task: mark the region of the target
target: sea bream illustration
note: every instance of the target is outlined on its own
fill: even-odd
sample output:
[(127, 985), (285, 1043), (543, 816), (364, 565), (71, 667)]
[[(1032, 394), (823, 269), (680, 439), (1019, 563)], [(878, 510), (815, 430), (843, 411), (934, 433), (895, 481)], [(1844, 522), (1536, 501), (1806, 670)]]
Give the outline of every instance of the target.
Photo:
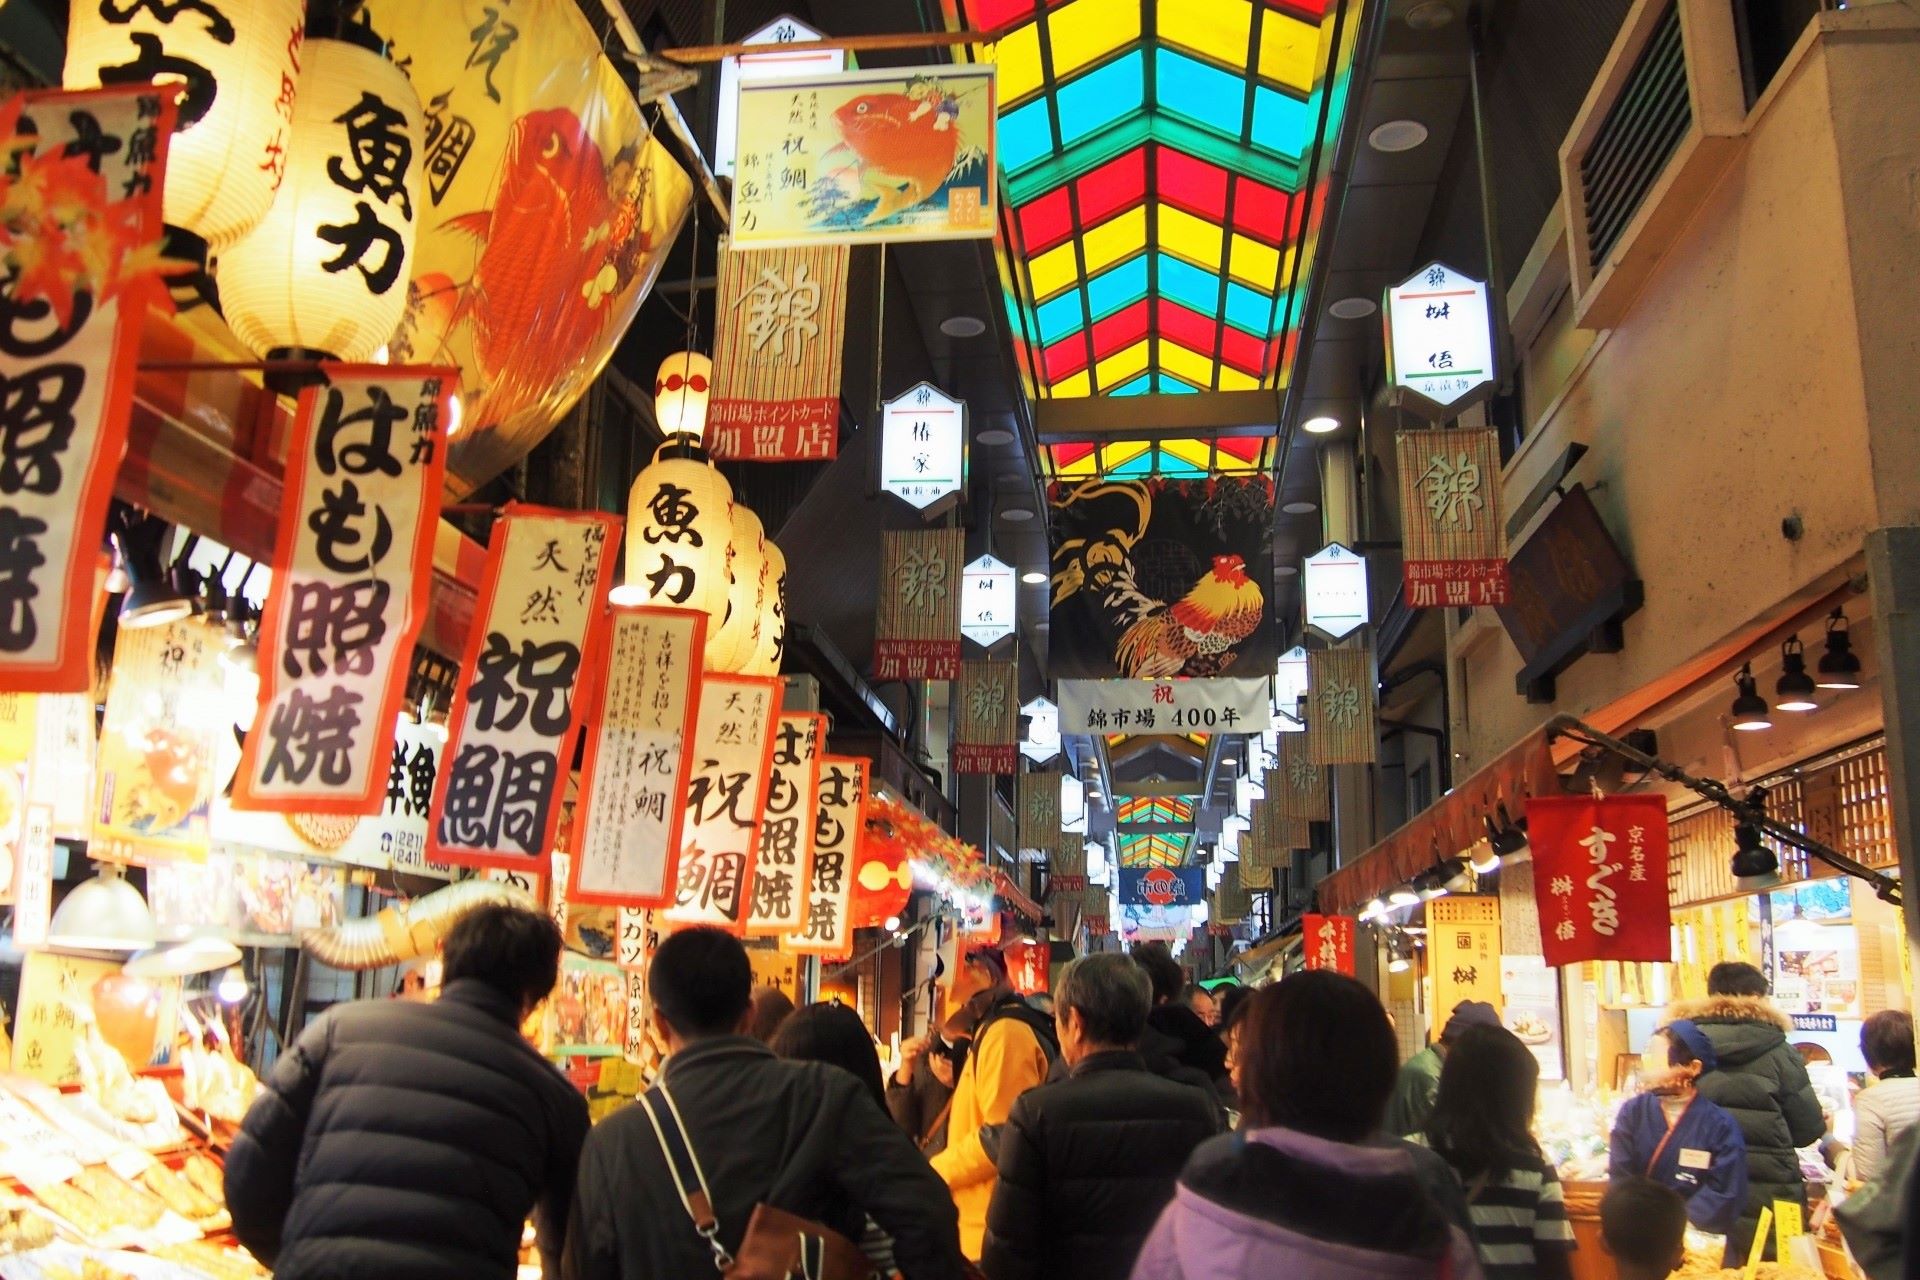
[(863, 225), (876, 225), (929, 199), (971, 155), (958, 128), (959, 108), (957, 97), (928, 82), (916, 82), (903, 92), (865, 93), (841, 105), (832, 115), (843, 139), (822, 157), (830, 162), (842, 153), (849, 153), (857, 188), (852, 197), (857, 202), (874, 201)]

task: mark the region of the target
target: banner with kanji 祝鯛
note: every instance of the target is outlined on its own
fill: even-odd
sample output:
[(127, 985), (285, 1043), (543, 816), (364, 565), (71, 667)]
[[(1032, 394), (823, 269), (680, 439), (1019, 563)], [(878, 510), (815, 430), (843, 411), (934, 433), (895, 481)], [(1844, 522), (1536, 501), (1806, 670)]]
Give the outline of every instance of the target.
[(1534, 797), (1527, 802), (1526, 817), (1544, 956), (1548, 965), (1559, 966), (1589, 960), (1664, 962), (1672, 960), (1668, 881), (1669, 830), (1665, 799), (1659, 795), (1602, 797)]
[(1402, 534), (1404, 542), (1403, 583), (1408, 605), (1417, 608), (1508, 604), (1510, 600), (1502, 494), (1502, 468), (1498, 433), (1493, 427), (1405, 431), (1397, 436)]
[(772, 462), (833, 459), (837, 452), (849, 250), (845, 245), (730, 250), (722, 240), (712, 393), (705, 440), (710, 453), (721, 459)]
[(781, 683), (778, 678), (707, 673), (700, 683), (690, 755), (691, 767), (684, 796), (685, 815), (679, 850), (675, 903), (662, 916), (675, 927), (710, 925), (744, 937), (779, 714)]
[(807, 885), (805, 924), (781, 944), (786, 951), (838, 960), (852, 955), (853, 930), (851, 915), (854, 864), (864, 825), (864, 811), (868, 791), (869, 761), (855, 757), (822, 756), (820, 760), (815, 826), (814, 869)]
[(1018, 725), (1020, 712), (1017, 662), (982, 661), (963, 662), (955, 705), (952, 765), (957, 774), (1011, 774), (1018, 768)]
[(957, 679), (961, 671), (960, 592), (965, 530), (957, 528), (884, 532), (873, 666), (875, 681)]
[(747, 931), (749, 936), (776, 936), (797, 931), (806, 923), (807, 890), (813, 870), (820, 755), (826, 736), (826, 717), (815, 714), (781, 714), (775, 733), (772, 764), (751, 888)]
[(1373, 762), (1377, 757), (1377, 685), (1374, 672), (1374, 655), (1367, 649), (1328, 649), (1309, 652), (1309, 680), (1311, 692), (1307, 700), (1307, 759), (1318, 765)]
[(1355, 972), (1355, 918), (1350, 916), (1310, 914), (1302, 916), (1303, 966), (1308, 970), (1323, 969), (1352, 976)]

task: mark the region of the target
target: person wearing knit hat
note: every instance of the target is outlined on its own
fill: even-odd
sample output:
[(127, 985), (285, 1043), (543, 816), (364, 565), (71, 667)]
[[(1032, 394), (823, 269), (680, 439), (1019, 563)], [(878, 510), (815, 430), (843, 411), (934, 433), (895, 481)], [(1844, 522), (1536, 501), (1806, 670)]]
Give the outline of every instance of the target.
[(1456, 1004), (1443, 1026), (1438, 1039), (1410, 1057), (1402, 1065), (1386, 1115), (1385, 1131), (1389, 1136), (1400, 1137), (1422, 1131), (1432, 1111), (1443, 1063), (1449, 1047), (1464, 1031), (1473, 1026), (1501, 1026), (1499, 1015), (1489, 1002), (1466, 1000)]
[(1697, 1082), (1717, 1066), (1717, 1056), (1710, 1037), (1691, 1020), (1677, 1019), (1660, 1028), (1650, 1042), (1641, 1069), (1647, 1088), (1623, 1106), (1613, 1128), (1609, 1149), (1609, 1182), (1646, 1177), (1672, 1189), (1686, 1200), (1688, 1221), (1703, 1231), (1726, 1236), (1736, 1224), (1749, 1193), (1745, 1140), (1737, 1119), (1699, 1093)]

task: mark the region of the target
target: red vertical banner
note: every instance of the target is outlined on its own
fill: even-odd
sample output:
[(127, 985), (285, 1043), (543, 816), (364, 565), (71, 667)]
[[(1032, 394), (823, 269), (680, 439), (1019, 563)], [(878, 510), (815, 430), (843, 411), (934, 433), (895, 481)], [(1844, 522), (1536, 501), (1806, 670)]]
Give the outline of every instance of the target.
[(234, 809), (341, 815), (379, 814), (413, 647), (426, 614), (445, 463), (445, 430), (456, 373), (450, 370), (335, 365), (326, 367), (327, 382), (301, 392), (292, 435), (273, 565), (273, 586), (261, 621), (260, 706), (232, 787)]
[(1328, 970), (1351, 976), (1355, 974), (1355, 939), (1356, 921), (1354, 916), (1307, 914), (1302, 917), (1303, 929), (1303, 967), (1310, 970)]
[(143, 86), (19, 94), (0, 109), (0, 137), (11, 165), (0, 177), (0, 202), (7, 211), (0, 233), (0, 435), (0, 690), (45, 692), (89, 692), (93, 673), (95, 576), (115, 475), (125, 451), (140, 337), (148, 302), (168, 305), (159, 271), (165, 162), (176, 114), (177, 86)]
[(1668, 878), (1669, 830), (1665, 799), (1656, 795), (1603, 797), (1544, 797), (1527, 801), (1526, 818), (1534, 868), (1534, 884), (1545, 962), (1553, 967), (1589, 960), (1664, 962), (1672, 960)]
[(584, 673), (597, 670), (610, 561), (607, 549), (618, 544), (621, 519), (600, 513), (555, 511), (513, 504), (496, 523), (490, 543), (485, 581), (449, 717), (450, 733), (434, 795), (428, 861), (545, 872), (561, 810), (561, 799), (579, 725), (575, 698)]
[(869, 783), (869, 761), (853, 757), (821, 756), (815, 820), (816, 830), (814, 869), (808, 884), (806, 918), (803, 927), (784, 942), (783, 950), (838, 960), (852, 955), (853, 941), (851, 917), (854, 866), (864, 825), (864, 815)]
[(1029, 996), (1046, 992), (1050, 989), (1051, 973), (1051, 953), (1049, 944), (1044, 941), (1023, 938), (1005, 947), (1003, 954), (1008, 966), (1010, 980), (1021, 995)]
[(747, 933), (751, 936), (777, 936), (799, 930), (805, 923), (808, 886), (813, 867), (820, 756), (827, 730), (824, 715), (781, 714), (775, 735), (772, 765), (753, 875)]
[(739, 936), (745, 936), (758, 846), (772, 765), (782, 686), (780, 679), (708, 673), (701, 679), (689, 759), (674, 903), (661, 916), (672, 927), (709, 924)]

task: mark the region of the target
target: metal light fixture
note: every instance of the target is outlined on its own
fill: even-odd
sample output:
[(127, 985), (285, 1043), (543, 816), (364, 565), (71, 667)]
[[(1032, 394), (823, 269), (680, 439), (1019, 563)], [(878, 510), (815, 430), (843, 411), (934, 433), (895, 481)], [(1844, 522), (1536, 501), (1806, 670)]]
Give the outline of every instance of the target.
[(175, 575), (165, 565), (164, 555), (169, 526), (161, 519), (116, 503), (109, 522), (109, 536), (127, 580), (119, 617), (120, 626), (136, 628), (159, 626), (191, 615), (195, 590), (181, 590), (175, 587)]
[(1443, 878), (1442, 883), (1443, 891), (1450, 893), (1470, 893), (1475, 887), (1475, 877), (1478, 868), (1470, 859), (1461, 858), (1444, 865), (1436, 874)]
[(1806, 671), (1803, 647), (1796, 634), (1782, 644), (1782, 673), (1776, 683), (1775, 705), (1778, 710), (1792, 712), (1814, 711), (1818, 705), (1814, 697), (1816, 685)]
[(1397, 909), (1417, 905), (1423, 900), (1420, 894), (1409, 885), (1401, 885), (1392, 890), (1387, 897), (1387, 902), (1389, 909)]
[(1751, 671), (1750, 664), (1745, 664), (1735, 676), (1738, 693), (1731, 708), (1732, 726), (1736, 730), (1749, 732), (1770, 729), (1772, 725), (1768, 703), (1757, 693), (1757, 682)]
[(1824, 689), (1843, 690), (1855, 690), (1861, 687), (1861, 662), (1851, 649), (1849, 621), (1842, 608), (1836, 606), (1827, 620), (1825, 637), (1826, 651), (1819, 660), (1817, 686)]
[(1483, 823), (1487, 837), (1486, 851), (1477, 855), (1474, 861), (1475, 871), (1485, 874), (1497, 868), (1502, 859), (1517, 854), (1529, 846), (1525, 825), (1512, 819), (1504, 803), (1500, 802), (1493, 813), (1485, 816)]
[(1389, 914), (1391, 909), (1383, 898), (1375, 896), (1359, 913), (1358, 919), (1363, 922), (1368, 922), (1382, 918)]
[(46, 944), (52, 950), (130, 952), (152, 949), (157, 943), (157, 927), (150, 908), (141, 893), (124, 877), (124, 868), (115, 863), (97, 863), (96, 874), (70, 890), (49, 922)]
[(136, 953), (123, 967), (123, 971), (133, 977), (144, 979), (187, 976), (224, 969), (239, 963), (243, 954), (238, 946), (210, 931), (201, 931), (183, 940), (158, 946)]
[(1779, 881), (1779, 866), (1777, 857), (1773, 851), (1766, 847), (1757, 828), (1746, 823), (1737, 823), (1734, 829), (1736, 849), (1731, 862), (1731, 870), (1737, 887), (1746, 892), (1764, 888)]

